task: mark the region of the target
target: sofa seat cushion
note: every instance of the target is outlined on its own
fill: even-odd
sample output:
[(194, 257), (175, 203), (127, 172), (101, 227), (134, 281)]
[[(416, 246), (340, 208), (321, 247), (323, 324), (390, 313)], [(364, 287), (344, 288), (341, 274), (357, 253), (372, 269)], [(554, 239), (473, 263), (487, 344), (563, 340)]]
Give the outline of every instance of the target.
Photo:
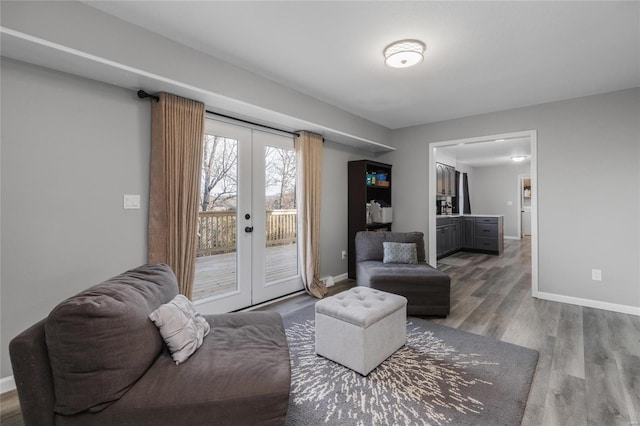
[(160, 305), (169, 301), (176, 295), (178, 290), (175, 276), (167, 265), (156, 264), (141, 266), (105, 281), (61, 302), (49, 315), (45, 323), (45, 336), (52, 370), (55, 398), (55, 412), (70, 415), (88, 410), (94, 412), (100, 411), (119, 398), (149, 369), (163, 349), (164, 343), (154, 324), (148, 319), (148, 315)]
[(212, 329), (200, 348), (185, 362), (176, 366), (167, 350), (163, 353), (140, 380), (119, 400), (100, 413), (85, 413), (75, 416), (57, 416), (56, 425), (118, 424), (123, 425), (197, 425), (214, 424), (218, 425), (245, 424), (284, 424), (288, 405), (291, 372), (287, 341), (280, 315), (273, 312), (248, 312), (205, 316)]
[(386, 263), (371, 260), (358, 263), (358, 284), (368, 286), (373, 282), (380, 281), (392, 281), (399, 284), (403, 281), (412, 281), (421, 280), (427, 283), (439, 278), (447, 282), (450, 281), (449, 277), (445, 274), (424, 263), (414, 264), (404, 264)]
[(415, 264), (393, 264), (376, 261), (365, 261), (357, 264), (357, 281), (358, 285), (404, 296), (408, 299), (407, 315), (434, 315), (445, 316), (450, 312), (450, 277), (446, 274), (433, 268), (425, 263)]

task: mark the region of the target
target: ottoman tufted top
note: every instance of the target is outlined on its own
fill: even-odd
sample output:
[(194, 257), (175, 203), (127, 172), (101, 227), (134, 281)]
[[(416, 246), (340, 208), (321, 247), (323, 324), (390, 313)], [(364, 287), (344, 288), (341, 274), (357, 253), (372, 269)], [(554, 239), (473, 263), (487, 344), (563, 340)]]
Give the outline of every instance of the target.
[(316, 302), (315, 309), (316, 313), (324, 314), (365, 328), (402, 308), (406, 309), (407, 300), (405, 297), (365, 287), (356, 287), (349, 290)]

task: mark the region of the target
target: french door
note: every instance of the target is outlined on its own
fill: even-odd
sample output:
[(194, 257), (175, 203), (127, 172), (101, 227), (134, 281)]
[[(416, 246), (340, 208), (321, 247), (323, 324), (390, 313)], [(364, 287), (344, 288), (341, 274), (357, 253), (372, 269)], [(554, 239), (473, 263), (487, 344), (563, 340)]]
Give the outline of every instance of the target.
[(300, 277), (297, 245), (296, 164), (292, 138), (213, 120), (206, 120), (200, 199), (198, 242), (193, 298), (198, 310), (204, 313), (228, 312), (260, 303), (302, 289), (303, 285)]

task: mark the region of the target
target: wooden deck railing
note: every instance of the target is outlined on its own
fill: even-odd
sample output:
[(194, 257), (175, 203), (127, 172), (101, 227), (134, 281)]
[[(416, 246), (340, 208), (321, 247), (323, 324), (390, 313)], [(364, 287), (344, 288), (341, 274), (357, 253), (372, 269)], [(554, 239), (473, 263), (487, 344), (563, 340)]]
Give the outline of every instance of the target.
[[(199, 212), (197, 257), (236, 251), (236, 211), (207, 211)], [(288, 244), (296, 241), (297, 221), (296, 209), (282, 210), (266, 211), (266, 246), (272, 246)]]

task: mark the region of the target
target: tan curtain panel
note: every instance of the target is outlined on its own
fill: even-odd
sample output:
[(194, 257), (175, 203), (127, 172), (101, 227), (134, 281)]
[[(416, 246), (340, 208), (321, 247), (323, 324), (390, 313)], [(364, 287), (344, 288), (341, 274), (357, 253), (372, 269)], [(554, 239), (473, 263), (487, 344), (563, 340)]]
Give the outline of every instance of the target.
[(149, 219), (148, 224), (148, 262), (153, 263), (166, 263), (171, 267), (177, 278), (181, 294), (191, 298), (195, 270), (197, 219), (199, 199), (199, 182), (201, 166), (205, 107), (202, 103), (165, 93), (159, 93), (159, 102), (152, 102), (152, 114)]
[(302, 131), (294, 141), (297, 160), (298, 180), (299, 245), (302, 279), (307, 293), (321, 299), (327, 292), (326, 286), (319, 278), (319, 269), (320, 209), (321, 187), (321, 173), (323, 141), (322, 136)]

